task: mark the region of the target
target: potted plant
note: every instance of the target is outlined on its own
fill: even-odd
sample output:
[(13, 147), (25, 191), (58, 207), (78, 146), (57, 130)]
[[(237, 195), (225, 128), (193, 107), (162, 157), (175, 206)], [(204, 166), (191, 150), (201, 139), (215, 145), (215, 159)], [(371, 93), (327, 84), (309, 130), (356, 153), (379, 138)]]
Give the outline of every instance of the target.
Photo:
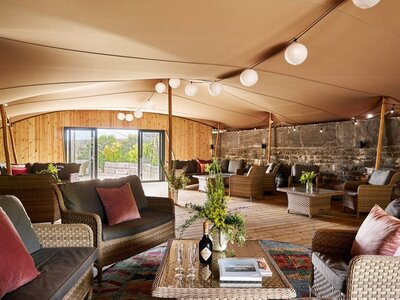
[(218, 251), (225, 251), (228, 242), (235, 242), (241, 245), (245, 243), (246, 239), (246, 229), (243, 215), (236, 210), (228, 211), (227, 205), (230, 199), (230, 197), (226, 195), (220, 166), (215, 158), (212, 163), (206, 166), (206, 171), (209, 173), (209, 177), (207, 181), (207, 199), (204, 205), (195, 205), (191, 203), (185, 205), (193, 209), (192, 214), (180, 227), (181, 234), (196, 221), (200, 219), (206, 220), (211, 223), (211, 236), (213, 239), (213, 250)]
[(47, 169), (37, 172), (37, 174), (51, 174), (56, 178), (57, 182), (61, 182), (61, 181), (58, 176), (58, 170), (56, 166), (52, 163), (50, 163), (47, 165)]
[(189, 181), (189, 179), (185, 174), (186, 167), (185, 167), (181, 170), (177, 171), (176, 169), (176, 165), (174, 163), (170, 169), (168, 165), (166, 165), (162, 164), (162, 168), (167, 182), (173, 196), (174, 203), (178, 204), (178, 191), (185, 188)]
[(312, 192), (313, 190), (313, 184), (312, 182), (316, 175), (314, 171), (308, 172), (303, 171), (301, 177), (300, 176), (300, 181), (301, 183), (306, 185), (306, 192)]

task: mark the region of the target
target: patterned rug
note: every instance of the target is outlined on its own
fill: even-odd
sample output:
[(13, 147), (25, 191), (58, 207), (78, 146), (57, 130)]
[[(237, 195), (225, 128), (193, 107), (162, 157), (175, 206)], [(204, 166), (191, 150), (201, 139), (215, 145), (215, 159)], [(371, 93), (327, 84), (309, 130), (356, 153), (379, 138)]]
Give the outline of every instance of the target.
[[(94, 299), (99, 300), (104, 300), (153, 299), (151, 296), (151, 288), (156, 273), (165, 252), (165, 245), (161, 245), (133, 257), (117, 263), (113, 266), (103, 272), (103, 280), (102, 284), (95, 283), (94, 290)], [(309, 252), (305, 247), (297, 245), (264, 240), (260, 242), (264, 249), (268, 250), (275, 261), (285, 275), (296, 291), (298, 296), (308, 296), (311, 272), (311, 262)]]

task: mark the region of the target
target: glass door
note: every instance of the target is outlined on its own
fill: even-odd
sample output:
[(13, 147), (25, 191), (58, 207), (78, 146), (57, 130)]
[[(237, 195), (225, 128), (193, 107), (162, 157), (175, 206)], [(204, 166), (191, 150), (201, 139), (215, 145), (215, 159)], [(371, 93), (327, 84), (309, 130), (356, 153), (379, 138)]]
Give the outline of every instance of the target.
[(97, 178), (97, 146), (96, 129), (90, 128), (65, 128), (64, 133), (65, 149), (66, 157), (68, 162), (73, 162), (81, 164), (79, 175), (79, 180), (86, 180), (90, 179)]
[(139, 145), (140, 145), (139, 149), (140, 153), (139, 158), (139, 164), (140, 176), (141, 180), (146, 181), (158, 181), (162, 180), (162, 174), (161, 163), (164, 157), (164, 133), (161, 131), (140, 131)]

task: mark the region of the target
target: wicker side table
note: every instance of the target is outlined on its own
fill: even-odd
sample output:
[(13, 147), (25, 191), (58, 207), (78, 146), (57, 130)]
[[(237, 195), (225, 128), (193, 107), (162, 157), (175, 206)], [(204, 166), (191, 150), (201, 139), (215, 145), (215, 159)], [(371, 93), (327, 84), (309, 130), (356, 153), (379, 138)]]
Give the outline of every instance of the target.
[(288, 201), (288, 213), (294, 213), (305, 214), (312, 218), (312, 215), (323, 213), (330, 213), (331, 209), (331, 197), (334, 196), (343, 195), (345, 192), (337, 190), (333, 190), (318, 188), (320, 189), (315, 189), (311, 192), (306, 192), (305, 186), (295, 186), (297, 187), (281, 188), (277, 188), (277, 191), (283, 192), (287, 193)]
[[(195, 240), (170, 240), (162, 263), (157, 273), (155, 280), (153, 284), (152, 293), (154, 297), (166, 298), (191, 299), (284, 299), (296, 298), (296, 293), (281, 271), (268, 253), (263, 250), (258, 241), (253, 240), (247, 241), (245, 246), (240, 247), (229, 244), (228, 251), (234, 251), (236, 257), (264, 257), (272, 271), (273, 277), (264, 277), (262, 287), (222, 288), (219, 285), (219, 273), (217, 260), (226, 253), (213, 252), (213, 263), (211, 267), (211, 274), (208, 278), (204, 278), (202, 270), (197, 263), (197, 276), (195, 282), (189, 282), (187, 279), (180, 282), (175, 279), (175, 269), (176, 264), (175, 255), (176, 244), (181, 242), (186, 244), (199, 241)], [(184, 262), (183, 267), (187, 270), (187, 258)]]

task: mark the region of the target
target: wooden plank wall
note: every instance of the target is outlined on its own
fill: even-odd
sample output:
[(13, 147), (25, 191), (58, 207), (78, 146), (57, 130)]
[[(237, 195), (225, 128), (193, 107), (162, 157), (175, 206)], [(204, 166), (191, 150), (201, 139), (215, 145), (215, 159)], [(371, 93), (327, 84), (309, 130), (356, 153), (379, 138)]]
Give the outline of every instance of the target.
[[(20, 163), (33, 162), (51, 162), (63, 161), (63, 137), (64, 127), (118, 128), (167, 130), (168, 126), (168, 116), (159, 114), (149, 113), (144, 113), (142, 119), (135, 119), (131, 122), (117, 120), (117, 111), (99, 111), (64, 111), (45, 114), (17, 122), (13, 124), (13, 131), (16, 145), (16, 149)], [(212, 155), (210, 147), (212, 140), (212, 128), (201, 123), (177, 117), (173, 117), (173, 148), (176, 158), (183, 160), (195, 158), (210, 159)], [(4, 162), (5, 159), (3, 146), (1, 142), (0, 153), (0, 162)], [(166, 152), (168, 145), (167, 140), (166, 143)]]

